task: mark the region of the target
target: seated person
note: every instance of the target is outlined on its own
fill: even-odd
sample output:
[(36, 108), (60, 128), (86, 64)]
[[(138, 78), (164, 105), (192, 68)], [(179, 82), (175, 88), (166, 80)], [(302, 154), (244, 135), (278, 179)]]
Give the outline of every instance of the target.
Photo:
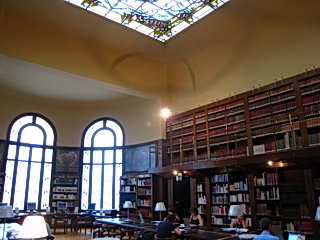
[(175, 216), (173, 215), (168, 215), (166, 218), (166, 220), (160, 223), (157, 228), (156, 233), (156, 237), (159, 238), (170, 238), (171, 236), (171, 232), (174, 231), (176, 235), (181, 235), (179, 228), (174, 225)]
[(232, 220), (230, 224), (230, 228), (248, 228), (248, 224), (249, 225), (247, 220), (246, 219), (244, 214), (241, 215), (237, 217), (238, 218)]
[(260, 235), (258, 235), (253, 239), (256, 240), (278, 240), (280, 239), (276, 236), (272, 235), (272, 221), (268, 218), (263, 218), (260, 220), (260, 224), (261, 228), (263, 231)]
[[(174, 223), (178, 224), (179, 222), (180, 224), (180, 218), (179, 217), (173, 208), (169, 209), (168, 210), (168, 215), (174, 215), (175, 217)], [(168, 217), (164, 218), (164, 221), (166, 221), (166, 218)]]
[(190, 224), (194, 224), (199, 226), (203, 226), (203, 220), (201, 216), (198, 212), (198, 209), (197, 208), (193, 208), (189, 211), (191, 211), (191, 215), (189, 220), (190, 222)]

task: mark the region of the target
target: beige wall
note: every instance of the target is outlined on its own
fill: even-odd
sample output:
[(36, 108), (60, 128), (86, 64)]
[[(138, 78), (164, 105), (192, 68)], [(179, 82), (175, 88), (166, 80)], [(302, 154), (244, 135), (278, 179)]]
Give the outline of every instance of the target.
[[(208, 103), (212, 100), (221, 99), (250, 90), (254, 87), (262, 86), (272, 82), (276, 79), (286, 78), (305, 71), (306, 67), (309, 71), (313, 66), (320, 67), (320, 16), (317, 12), (320, 7), (320, 1), (304, 1), (300, 4), (296, 1), (278, 1), (234, 0), (229, 2), (229, 5), (222, 9), (195, 26), (168, 42), (168, 54), (171, 54), (171, 58), (168, 62), (168, 80), (170, 87), (170, 95), (171, 105), (176, 113)], [(194, 89), (192, 79), (196, 84)]]
[(126, 140), (126, 144), (134, 144), (159, 139), (161, 135), (160, 119), (159, 114), (160, 100), (145, 100), (131, 97), (113, 102), (97, 102), (87, 103), (79, 102), (75, 103), (67, 102), (52, 101), (44, 99), (25, 96), (18, 93), (7, 90), (6, 92), (0, 91), (1, 114), (0, 121), (0, 139), (5, 139), (7, 134), (8, 127), (11, 121), (20, 114), (28, 112), (35, 112), (43, 115), (49, 119), (55, 125), (57, 132), (57, 146), (70, 146), (75, 147), (81, 145), (81, 138), (84, 128), (91, 122), (100, 117), (111, 117), (119, 121), (124, 128)]

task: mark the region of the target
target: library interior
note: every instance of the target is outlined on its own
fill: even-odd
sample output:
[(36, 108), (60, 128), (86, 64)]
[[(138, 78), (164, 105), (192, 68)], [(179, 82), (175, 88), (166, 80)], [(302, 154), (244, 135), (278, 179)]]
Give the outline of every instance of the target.
[(0, 235), (2, 239), (27, 239), (136, 240), (203, 239), (308, 240), (320, 240), (320, 232), (320, 0), (272, 0), (268, 1), (244, 0), (0, 0)]

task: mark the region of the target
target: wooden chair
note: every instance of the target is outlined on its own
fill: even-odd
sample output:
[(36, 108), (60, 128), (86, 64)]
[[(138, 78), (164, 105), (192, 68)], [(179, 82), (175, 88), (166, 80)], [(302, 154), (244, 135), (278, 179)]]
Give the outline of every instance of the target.
[(56, 234), (56, 228), (61, 227), (63, 227), (64, 231), (65, 234), (67, 231), (68, 223), (68, 219), (67, 215), (63, 214), (56, 214), (54, 217), (54, 221), (53, 226), (54, 230), (54, 234)]
[(131, 240), (131, 236), (134, 236), (134, 229), (130, 228), (120, 228), (120, 234), (121, 232), (120, 239), (123, 240), (125, 238), (129, 240)]
[(121, 236), (121, 233), (118, 227), (113, 225), (111, 225), (103, 224), (103, 236), (104, 236), (110, 237)]
[(80, 231), (80, 233), (83, 227), (85, 231), (85, 235), (87, 232), (87, 228), (90, 228), (90, 232), (92, 232), (93, 224), (92, 226), (93, 222), (93, 221), (91, 216), (77, 216), (76, 225), (76, 232)]

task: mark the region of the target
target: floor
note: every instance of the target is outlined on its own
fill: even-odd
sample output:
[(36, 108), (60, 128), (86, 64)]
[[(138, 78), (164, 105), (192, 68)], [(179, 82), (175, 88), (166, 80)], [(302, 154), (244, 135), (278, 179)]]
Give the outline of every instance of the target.
[(63, 233), (63, 229), (57, 229), (57, 231), (55, 235), (55, 240), (87, 240), (91, 239), (91, 233), (89, 232), (88, 231), (86, 235), (83, 233), (85, 232), (79, 233), (72, 232), (72, 233), (69, 232), (65, 234)]

